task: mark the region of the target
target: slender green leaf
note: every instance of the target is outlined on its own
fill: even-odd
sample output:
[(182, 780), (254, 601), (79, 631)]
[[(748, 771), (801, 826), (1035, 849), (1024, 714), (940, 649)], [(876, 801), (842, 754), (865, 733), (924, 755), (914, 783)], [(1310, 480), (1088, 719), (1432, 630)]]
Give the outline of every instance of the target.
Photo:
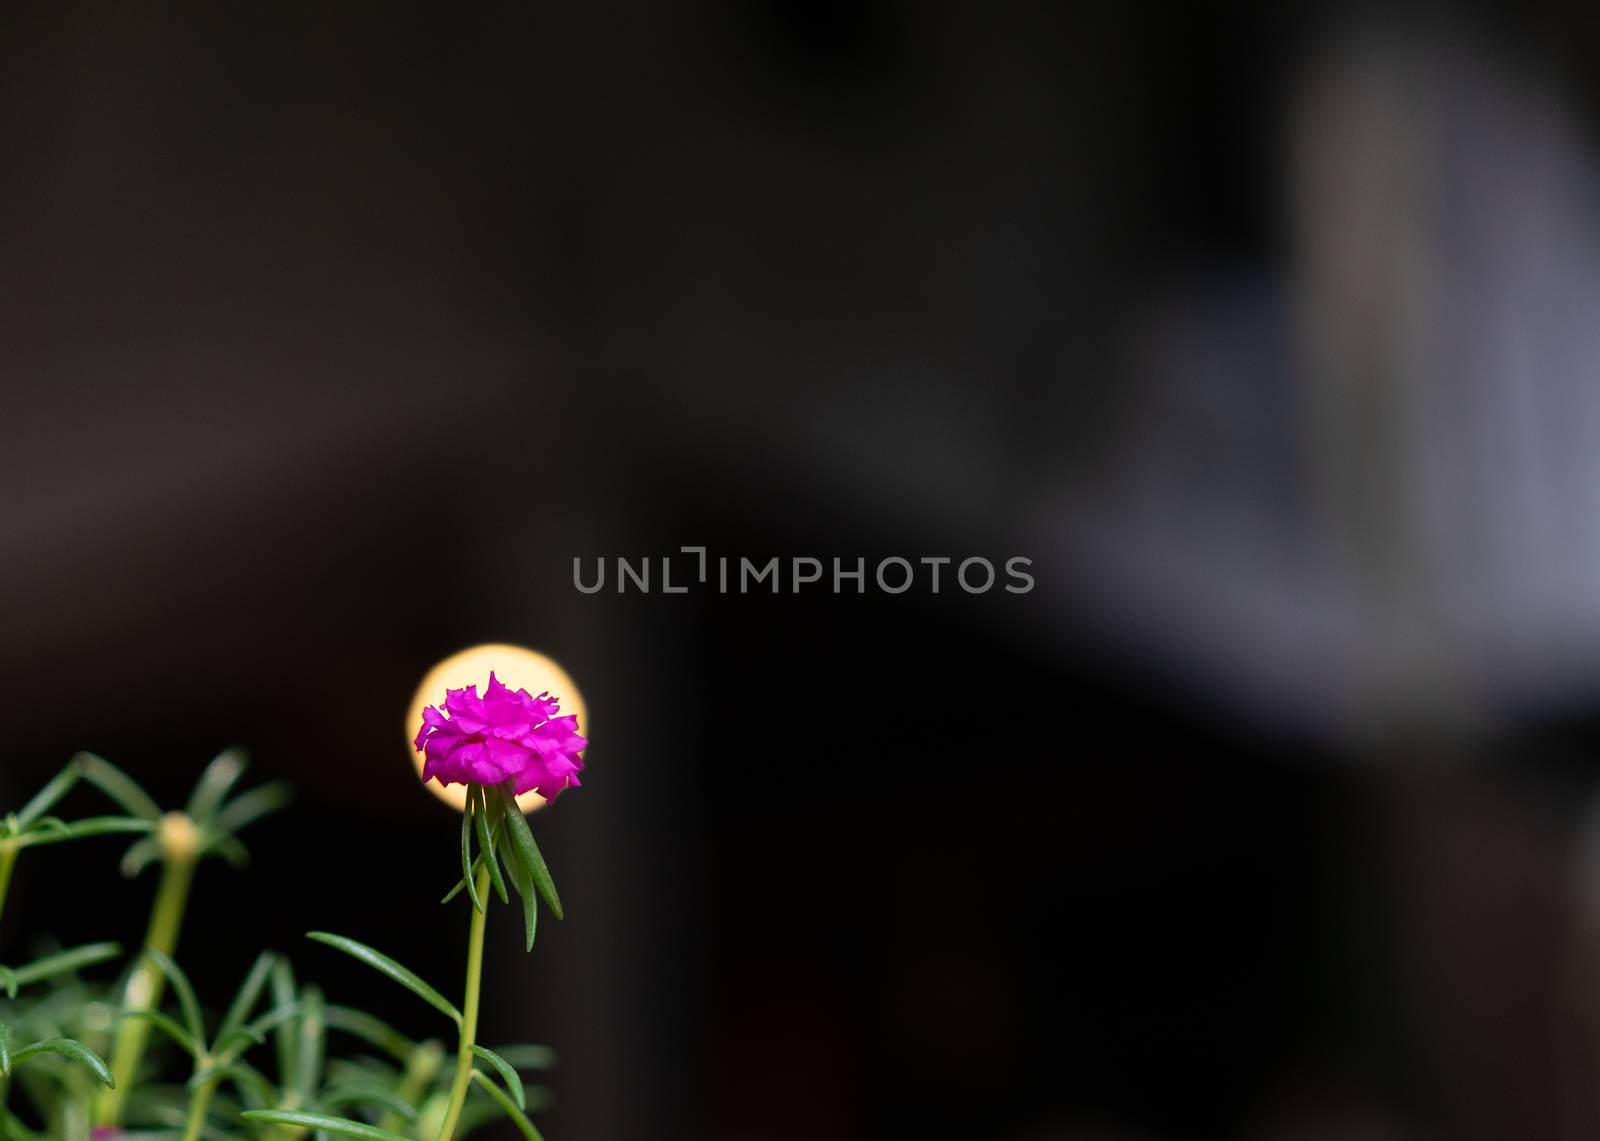
[(222, 1039), (244, 1023), (255, 1006), (270, 976), (276, 957), (272, 951), (264, 951), (259, 955), (229, 1007), (218, 1029), (217, 1035), (219, 1046)]
[(215, 1066), (203, 1072), (209, 1081), (223, 1082), (230, 1081), (249, 1100), (255, 1101), (261, 1108), (275, 1103), (279, 1097), (278, 1091), (266, 1077), (256, 1069), (240, 1062), (234, 1062), (224, 1066)]
[(448, 1016), (459, 1025), (463, 1017), (458, 1009), (416, 974), (377, 950), (348, 938), (323, 932), (310, 932), (306, 937), (342, 951), (363, 962), (411, 991)]
[(335, 1086), (329, 1089), (318, 1099), (319, 1110), (328, 1112), (354, 1105), (376, 1105), (396, 1114), (406, 1121), (414, 1121), (418, 1118), (417, 1110), (393, 1092), (371, 1083)]
[[(447, 904), (463, 891), (469, 882), (467, 876), (457, 880), (454, 885), (440, 901), (441, 905)], [(483, 857), (481, 853), (474, 861), (472, 867), (473, 875), (482, 863)]]
[(159, 1011), (149, 1010), (133, 1010), (124, 1012), (120, 1017), (142, 1019), (149, 1022), (169, 1037), (181, 1048), (195, 1058), (199, 1058), (201, 1051), (200, 1044), (175, 1020)]
[(479, 1082), (517, 1127), (528, 1141), (543, 1141), (542, 1136), (525, 1114), (499, 1087), (479, 1070), (474, 1068), (472, 1072), (473, 1079)]
[(11, 1026), (7, 1023), (0, 1023), (0, 1077), (9, 1077), (11, 1068)]
[(321, 1083), (326, 1037), (326, 1028), (323, 1016), (323, 1002), (321, 993), (317, 988), (308, 986), (303, 990), (301, 1016), (298, 1023), (300, 1041), (299, 1062), (294, 1078), (294, 1091), (299, 1094), (301, 1104), (311, 1104)]
[(26, 829), (36, 820), (43, 815), (66, 794), (80, 778), (80, 771), (70, 763), (46, 784), (16, 815), (17, 825), (20, 829)]
[(198, 999), (186, 974), (171, 957), (153, 947), (146, 947), (144, 953), (168, 979), (178, 997), (186, 1028), (195, 1042), (203, 1048), (205, 1037), (204, 1023)]
[(554, 884), (544, 860), (533, 837), (525, 816), (517, 805), (508, 783), (501, 788), (505, 814), (517, 859), (524, 863), (534, 884), (547, 905), (558, 920), (564, 918), (562, 906)]
[(467, 892), (475, 910), (481, 914), (485, 912), (485, 905), (478, 892), (471, 853), (472, 827), (472, 802), (470, 798), (462, 813), (460, 840), (460, 854), (462, 870)]
[[(292, 967), (287, 957), (280, 956), (273, 968), (271, 982), (274, 1008), (292, 1007), (297, 1001), (297, 986)], [(298, 1039), (292, 1026), (285, 1022), (278, 1025), (275, 1031), (276, 1048), (280, 1081), (295, 1072), (297, 1065)]]
[(21, 838), (20, 844), (24, 847), (36, 847), (110, 834), (151, 833), (156, 826), (152, 821), (132, 817), (118, 816), (104, 816), (87, 818), (55, 829), (32, 831)]
[(520, 1071), (528, 1069), (552, 1069), (558, 1064), (557, 1052), (547, 1045), (527, 1043), (499, 1046), (497, 1053)]
[(225, 1040), (220, 1035), (213, 1048), (213, 1052), (219, 1061), (230, 1063), (253, 1044), (265, 1044), (267, 1033), (286, 1025), (301, 1013), (303, 1008), (300, 1002), (292, 1002), (285, 1006), (275, 1008), (252, 1022), (234, 1029)]
[(496, 1053), (482, 1046), (474, 1045), (470, 1048), (474, 1054), (490, 1064), (500, 1075), (519, 1108), (526, 1109), (526, 1096), (522, 1080), (516, 1069), (507, 1061)]
[(46, 957), (11, 971), (16, 986), (20, 987), (114, 958), (121, 954), (121, 946), (111, 942), (103, 942), (66, 950)]
[(89, 1069), (102, 1083), (111, 1088), (115, 1088), (116, 1083), (104, 1061), (95, 1053), (75, 1040), (58, 1038), (35, 1043), (12, 1054), (12, 1066), (18, 1065), (27, 1058), (47, 1053), (60, 1055)]
[(236, 748), (228, 748), (218, 755), (207, 767), (193, 789), (186, 811), (188, 816), (199, 826), (204, 827), (220, 807), (230, 790), (247, 768), (248, 761), (243, 751)]
[(59, 817), (51, 815), (38, 818), (29, 829), (23, 829), (14, 816), (8, 818), (8, 830), (18, 835), (25, 832), (39, 833), (41, 837), (64, 834), (67, 830), (67, 823)]
[(161, 858), (161, 849), (157, 836), (150, 835), (136, 842), (127, 849), (120, 863), (120, 871), (125, 877), (132, 878), (136, 876), (147, 866)]
[(244, 844), (231, 834), (208, 834), (202, 843), (200, 851), (202, 856), (220, 854), (234, 869), (248, 867), (250, 860), (249, 852)]
[(251, 789), (223, 807), (214, 817), (210, 831), (217, 833), (234, 833), (264, 816), (287, 805), (291, 798), (289, 787), (280, 781)]
[[(505, 836), (503, 821), (497, 820), (491, 828), (492, 847), (497, 848), (509, 864), (511, 860)], [(464, 876), (458, 880), (440, 901), (441, 905), (447, 904), (466, 889), (469, 879)], [(485, 857), (481, 850), (471, 865), (473, 875), (482, 867)], [(500, 873), (499, 864), (497, 860), (491, 868), (491, 880)], [(502, 878), (500, 885), (503, 902), (510, 902), (503, 889), (505, 882)], [(480, 794), (487, 796), (487, 791), (480, 788)]]
[[(502, 903), (509, 903), (508, 889), (500, 868), (494, 837), (489, 824), (489, 799), (481, 785), (471, 784), (470, 793), (475, 807), (474, 816), (481, 859), (486, 862), (490, 872), (492, 884)], [(496, 819), (494, 828), (497, 834), (499, 823)]]
[(154, 822), (159, 820), (161, 812), (154, 800), (135, 782), (118, 768), (102, 758), (86, 752), (77, 754), (73, 762), (85, 779), (97, 787), (130, 814)]
[[(521, 901), (525, 928), (525, 949), (530, 953), (535, 941), (537, 922), (537, 893), (532, 885), (528, 867), (511, 852), (506, 852), (507, 871)], [(502, 838), (502, 845), (508, 848), (513, 844), (508, 831)]]
[(377, 1018), (361, 1010), (335, 1005), (329, 1005), (324, 1008), (324, 1017), (329, 1028), (351, 1034), (364, 1040), (394, 1057), (399, 1062), (406, 1062), (416, 1047), (415, 1043)]
[[(210, 1048), (209, 1054), (214, 1058), (230, 1060), (240, 1055), (252, 1045), (263, 1045), (266, 1041), (265, 1036), (247, 1027), (239, 1027), (224, 1035), (220, 1035)], [(191, 1086), (197, 1084), (201, 1075), (197, 1074), (189, 1081)]]
[(8, 998), (14, 1001), (17, 996), (18, 984), (15, 973), (9, 967), (0, 966), (0, 988), (5, 991)]
[(318, 1129), (341, 1136), (356, 1138), (362, 1141), (409, 1141), (407, 1137), (360, 1122), (316, 1113), (274, 1110), (253, 1110), (244, 1112), (241, 1116), (248, 1120), (313, 1129)]
[(305, 1004), (303, 999), (283, 1006), (276, 1006), (239, 1029), (240, 1031), (263, 1041), (266, 1034), (275, 1031), (280, 1027), (288, 1023), (303, 1012)]

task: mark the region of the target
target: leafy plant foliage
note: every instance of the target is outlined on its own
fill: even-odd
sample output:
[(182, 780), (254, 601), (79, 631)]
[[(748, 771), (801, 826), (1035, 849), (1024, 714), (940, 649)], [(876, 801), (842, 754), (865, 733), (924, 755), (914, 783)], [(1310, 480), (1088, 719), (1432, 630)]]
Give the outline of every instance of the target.
[[(35, 861), (32, 849), (117, 835), (133, 838), (119, 865), (130, 879), (153, 865), (162, 867), (149, 929), (134, 954), (115, 941), (46, 950), (25, 963), (0, 963), (0, 1141), (87, 1141), (94, 1126), (122, 1139), (285, 1141), (297, 1137), (414, 1141), (463, 1136), (501, 1116), (527, 1138), (541, 1137), (528, 1115), (548, 1104), (548, 1090), (523, 1076), (555, 1064), (547, 1047), (525, 1044), (490, 1049), (473, 1042), (462, 1009), (397, 960), (350, 937), (313, 931), (308, 939), (362, 961), (444, 1015), (464, 1045), (458, 1057), (440, 1038), (413, 1039), (373, 1014), (330, 1001), (317, 986), (300, 980), (288, 955), (264, 950), (224, 1006), (208, 1006), (173, 955), (194, 864), (213, 855), (241, 865), (249, 856), (237, 833), (288, 803), (287, 789), (270, 783), (233, 795), (247, 765), (243, 753), (228, 749), (205, 769), (183, 810), (166, 813), (131, 777), (100, 757), (82, 753), (21, 808), (0, 819), (0, 951), (16, 945), (3, 911), (12, 875)], [(462, 823), (459, 852), (463, 878), (445, 901), (465, 891), (474, 909), (477, 934), (489, 903), (519, 895), (528, 948), (533, 946), (539, 900), (559, 917), (562, 909), (553, 882), (510, 789), (473, 787)], [(69, 821), (56, 813), (60, 804), (83, 787), (109, 801), (116, 811)], [(452, 1104), (459, 1080), (470, 1078), (471, 1095)]]

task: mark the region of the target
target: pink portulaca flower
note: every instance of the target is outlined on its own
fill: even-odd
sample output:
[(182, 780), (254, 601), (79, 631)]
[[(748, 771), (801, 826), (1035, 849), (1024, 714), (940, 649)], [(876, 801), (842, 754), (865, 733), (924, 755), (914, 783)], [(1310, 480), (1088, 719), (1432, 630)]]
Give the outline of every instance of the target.
[(558, 716), (559, 701), (545, 693), (533, 698), (526, 690), (511, 691), (491, 673), (484, 696), (478, 697), (475, 686), (446, 691), (443, 712), (431, 705), (424, 710), (422, 727), (415, 740), (415, 748), (425, 753), (423, 780), (436, 779), (443, 785), (468, 782), (492, 787), (512, 779), (517, 795), (532, 791), (551, 801), (565, 788), (580, 785), (578, 774), (584, 767), (580, 753), (589, 742), (579, 735), (576, 716)]

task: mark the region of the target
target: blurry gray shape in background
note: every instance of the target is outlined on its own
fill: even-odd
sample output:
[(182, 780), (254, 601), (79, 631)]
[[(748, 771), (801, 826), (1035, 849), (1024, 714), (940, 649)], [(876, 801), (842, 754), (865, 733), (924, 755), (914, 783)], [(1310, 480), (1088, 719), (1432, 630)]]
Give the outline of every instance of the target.
[(1600, 392), (1590, 380), (1600, 369), (1600, 265), (1592, 164), (1556, 94), (1466, 40), (1376, 31), (1338, 41), (1302, 77), (1291, 125), (1288, 201), (1295, 253), (1285, 282), (1212, 280), (1156, 312), (1138, 330), (1134, 370), (1143, 393), (1137, 417), (1103, 480), (1048, 509), (1077, 592), (1098, 606), (1111, 630), (1192, 684), (1263, 722), (1356, 733), (1416, 727), (1458, 735), (1489, 721), (1592, 696), (1600, 655)]

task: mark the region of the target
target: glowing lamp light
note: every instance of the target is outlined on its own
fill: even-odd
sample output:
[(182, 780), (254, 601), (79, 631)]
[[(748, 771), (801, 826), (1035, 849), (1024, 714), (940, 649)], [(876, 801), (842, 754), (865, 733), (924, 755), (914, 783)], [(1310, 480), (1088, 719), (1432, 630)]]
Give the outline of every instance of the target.
[[(483, 644), (460, 651), (435, 665), (421, 681), (407, 714), (405, 740), (420, 779), (425, 757), (412, 746), (421, 725), (425, 706), (442, 704), (446, 690), (475, 685), (482, 694), (492, 670), (510, 689), (524, 689), (535, 695), (546, 692), (559, 699), (562, 715), (577, 715), (579, 731), (589, 736), (588, 714), (582, 697), (569, 675), (550, 657), (526, 648), (509, 644)], [(432, 780), (424, 786), (457, 811), (465, 809), (466, 787), (462, 785), (443, 786)], [(517, 799), (525, 813), (544, 806), (547, 801), (531, 791)]]

